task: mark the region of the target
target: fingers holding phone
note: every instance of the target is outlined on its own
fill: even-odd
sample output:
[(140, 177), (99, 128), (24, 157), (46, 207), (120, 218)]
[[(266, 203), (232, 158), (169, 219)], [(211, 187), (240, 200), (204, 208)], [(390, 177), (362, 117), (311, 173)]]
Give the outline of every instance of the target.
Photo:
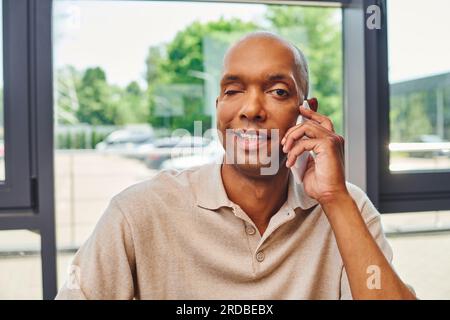
[[(309, 103), (305, 103), (299, 110), (301, 120), (298, 124), (287, 131), (281, 142), (284, 151), (287, 155), (286, 166), (291, 168), (292, 172), (297, 183), (303, 183), (307, 194), (319, 201), (327, 195), (344, 192), (346, 191), (344, 165), (344, 139), (335, 133), (332, 121), (327, 117), (309, 109)], [(312, 153), (315, 162), (313, 164), (310, 156)]]

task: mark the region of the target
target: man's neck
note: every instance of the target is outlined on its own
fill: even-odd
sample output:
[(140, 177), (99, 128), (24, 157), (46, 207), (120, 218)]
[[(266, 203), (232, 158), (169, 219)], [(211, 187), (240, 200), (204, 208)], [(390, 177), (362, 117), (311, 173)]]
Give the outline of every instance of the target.
[(264, 177), (251, 177), (240, 171), (232, 165), (224, 163), (221, 168), (222, 179), (228, 198), (239, 206), (250, 218), (254, 222), (260, 233), (262, 235), (266, 229), (272, 216), (278, 211), (287, 199), (288, 189), (289, 170), (282, 165), (276, 175)]

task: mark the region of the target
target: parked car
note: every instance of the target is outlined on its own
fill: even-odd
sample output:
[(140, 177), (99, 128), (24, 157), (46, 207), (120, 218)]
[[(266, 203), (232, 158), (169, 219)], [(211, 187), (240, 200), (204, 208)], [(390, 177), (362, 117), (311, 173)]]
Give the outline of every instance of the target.
[(179, 137), (172, 137), (162, 138), (154, 141), (153, 147), (149, 148), (149, 151), (145, 159), (146, 166), (152, 169), (160, 169), (162, 163), (167, 160), (183, 156), (188, 156), (201, 153), (204, 147), (208, 145), (210, 141), (202, 137), (189, 136)]
[(136, 158), (145, 157), (139, 153), (139, 147), (151, 145), (154, 140), (154, 135), (153, 130), (149, 129), (144, 129), (140, 128), (138, 129), (123, 129), (115, 131), (108, 135), (105, 140), (97, 144), (95, 148), (99, 151), (105, 153), (110, 153), (123, 155)]
[(416, 158), (418, 156), (420, 157), (429, 158), (430, 156), (435, 157), (446, 156), (450, 156), (450, 150), (443, 147), (444, 143), (448, 143), (449, 142), (436, 135), (421, 135), (418, 140), (422, 143), (426, 144), (429, 148), (435, 148), (435, 150), (431, 151), (425, 151), (420, 153), (420, 152), (415, 154)]
[(154, 148), (155, 139), (151, 138), (143, 143), (136, 145), (134, 149), (133, 157), (140, 160), (145, 161), (148, 155)]
[(203, 150), (203, 152), (196, 154), (186, 156), (182, 156), (166, 160), (161, 164), (160, 169), (169, 169), (182, 170), (190, 168), (195, 166), (208, 164), (213, 163), (220, 163), (224, 154), (224, 150), (220, 143), (216, 141), (211, 141)]

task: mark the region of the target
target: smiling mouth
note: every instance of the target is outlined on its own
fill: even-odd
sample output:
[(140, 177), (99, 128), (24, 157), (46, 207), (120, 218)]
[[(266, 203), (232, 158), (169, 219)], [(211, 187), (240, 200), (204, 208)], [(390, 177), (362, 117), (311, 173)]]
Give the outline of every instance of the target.
[(267, 134), (268, 129), (256, 130), (235, 129), (231, 131), (233, 134), (242, 139), (254, 140), (265, 141), (270, 139), (270, 135)]
[(246, 151), (254, 151), (259, 149), (270, 139), (270, 135), (267, 135), (267, 129), (257, 130), (233, 129), (232, 133), (234, 137), (234, 141), (238, 147)]

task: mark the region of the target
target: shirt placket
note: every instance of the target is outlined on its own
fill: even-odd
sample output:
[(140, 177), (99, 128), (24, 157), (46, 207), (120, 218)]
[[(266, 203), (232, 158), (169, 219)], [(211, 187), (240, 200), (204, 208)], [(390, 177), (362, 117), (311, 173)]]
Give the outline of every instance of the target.
[(261, 235), (253, 222), (243, 210), (238, 205), (234, 204), (232, 205), (234, 215), (243, 220), (244, 229), (247, 239), (252, 257), (253, 272), (258, 273), (263, 270), (267, 256), (266, 240), (282, 225), (295, 217), (295, 212), (285, 204), (271, 219), (268, 226), (263, 235)]
[(252, 254), (254, 253), (260, 242), (261, 238), (259, 231), (254, 223), (248, 216), (238, 205), (234, 204), (232, 206), (234, 215), (239, 218), (243, 221), (244, 232), (247, 238), (249, 248)]

